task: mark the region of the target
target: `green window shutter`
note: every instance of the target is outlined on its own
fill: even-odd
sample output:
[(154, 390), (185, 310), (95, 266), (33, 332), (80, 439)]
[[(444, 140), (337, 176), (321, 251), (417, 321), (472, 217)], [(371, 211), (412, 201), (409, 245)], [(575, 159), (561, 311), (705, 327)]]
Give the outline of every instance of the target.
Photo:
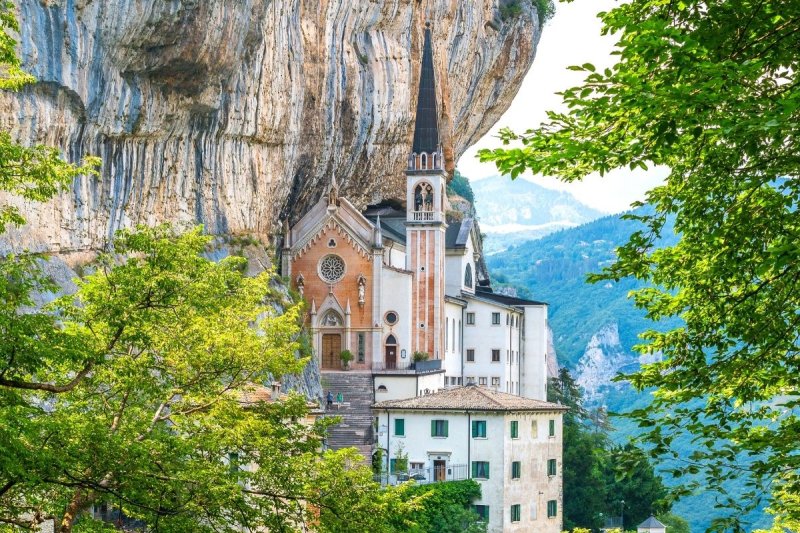
[(477, 421), (472, 421), (472, 436), (473, 438), (477, 437), (478, 427)]
[(510, 428), (511, 434), (511, 438), (518, 438), (518, 421), (511, 421)]
[(448, 437), (449, 436), (448, 429), (449, 424), (447, 420), (446, 420), (444, 421), (443, 422), (443, 435), (444, 437)]
[(549, 420), (549, 436), (553, 437), (554, 435), (555, 437), (555, 420)]
[(396, 463), (397, 459), (392, 458), (394, 459), (390, 459), (390, 474), (392, 474), (395, 472), (396, 468)]
[(489, 479), (489, 464), (487, 461), (485, 464), (485, 469), (486, 479)]
[(395, 419), (395, 435), (398, 436), (403, 436), (405, 435), (404, 430), (404, 419)]
[(473, 461), (471, 467), (471, 476), (472, 478), (476, 478), (477, 476), (477, 463)]
[(431, 436), (436, 436), (436, 420), (431, 420)]

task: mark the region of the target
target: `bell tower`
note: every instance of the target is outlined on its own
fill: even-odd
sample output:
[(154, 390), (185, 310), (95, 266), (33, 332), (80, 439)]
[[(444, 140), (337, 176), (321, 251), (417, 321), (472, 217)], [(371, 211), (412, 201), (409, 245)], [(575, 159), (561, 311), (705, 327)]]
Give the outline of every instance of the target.
[(426, 352), (432, 360), (444, 357), (443, 331), (445, 284), (445, 234), (446, 226), (445, 213), (447, 176), (445, 170), (439, 135), (435, 77), (430, 28), (427, 24), (424, 33), (424, 41), (412, 152), (409, 156), (406, 173), (407, 177), (407, 210), (406, 233), (407, 266), (414, 276), (412, 291), (412, 350)]

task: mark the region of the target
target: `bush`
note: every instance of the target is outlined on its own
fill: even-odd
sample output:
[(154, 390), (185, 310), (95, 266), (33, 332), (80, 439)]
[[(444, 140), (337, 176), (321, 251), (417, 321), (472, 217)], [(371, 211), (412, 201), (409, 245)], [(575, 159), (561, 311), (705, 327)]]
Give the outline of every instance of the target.
[(415, 351), (412, 356), (413, 357), (413, 361), (416, 362), (426, 361), (429, 359), (429, 355), (427, 352)]

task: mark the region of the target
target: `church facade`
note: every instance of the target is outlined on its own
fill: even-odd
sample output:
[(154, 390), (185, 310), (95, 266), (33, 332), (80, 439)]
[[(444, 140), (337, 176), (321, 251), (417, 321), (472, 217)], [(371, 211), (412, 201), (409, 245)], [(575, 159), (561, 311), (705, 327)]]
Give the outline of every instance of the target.
[(413, 147), (407, 159), (405, 202), (386, 202), (361, 211), (340, 195), (334, 178), (328, 194), (310, 209), (294, 226), (285, 228), (281, 270), (308, 303), (307, 323), (312, 334), (315, 353), (322, 371), (341, 370), (340, 353), (345, 350), (352, 352), (351, 371), (372, 372), (377, 401), (419, 396), (449, 387), (473, 383), (499, 391), (545, 400), (547, 375), (546, 304), (494, 293), (486, 280), (478, 280), (481, 238), (474, 219), (451, 211), (446, 191), (447, 179), (440, 142), (430, 32), (426, 29)]

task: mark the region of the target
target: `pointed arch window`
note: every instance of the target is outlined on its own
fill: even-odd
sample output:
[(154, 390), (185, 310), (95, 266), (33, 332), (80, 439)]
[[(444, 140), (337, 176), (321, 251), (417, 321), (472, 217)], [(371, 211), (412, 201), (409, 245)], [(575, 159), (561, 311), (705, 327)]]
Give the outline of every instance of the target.
[(427, 169), (427, 155), (426, 153), (422, 153), (420, 156), (420, 160), (421, 164), (420, 165), (421, 169)]
[(464, 283), (465, 287), (473, 288), (473, 276), (471, 263), (468, 263), (465, 270)]
[(415, 189), (414, 201), (415, 205), (415, 211), (433, 211), (434, 192), (431, 185), (423, 182), (417, 185)]
[(397, 343), (397, 341), (394, 335), (389, 335), (386, 340), (386, 344), (389, 345), (396, 345)]

